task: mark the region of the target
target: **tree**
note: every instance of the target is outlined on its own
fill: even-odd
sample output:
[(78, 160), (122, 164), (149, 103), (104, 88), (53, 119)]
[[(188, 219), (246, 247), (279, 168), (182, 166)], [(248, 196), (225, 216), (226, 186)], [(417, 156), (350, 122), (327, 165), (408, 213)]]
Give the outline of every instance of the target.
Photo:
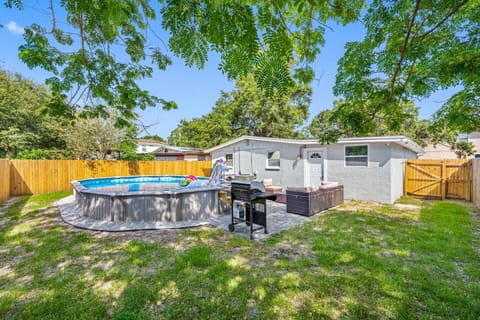
[(323, 111), (313, 118), (311, 123), (306, 128), (307, 135), (313, 137), (318, 138), (325, 143), (335, 142), (340, 137), (375, 136), (390, 135), (405, 135), (421, 145), (425, 145), (428, 140), (432, 138), (430, 131), (431, 122), (427, 120), (418, 120), (419, 111), (411, 101), (406, 101), (399, 104), (396, 108), (397, 112), (386, 112), (382, 110), (376, 114), (373, 118), (369, 115), (368, 110), (371, 106), (369, 101), (363, 101), (355, 107), (349, 102), (342, 100), (336, 100), (333, 109)]
[(367, 32), (364, 41), (347, 43), (344, 56), (340, 58), (334, 93), (352, 104), (343, 112), (348, 118), (354, 114), (358, 105), (365, 105), (364, 115), (356, 121), (356, 127), (361, 128), (379, 113), (389, 114), (393, 117), (398, 114), (400, 123), (402, 114), (397, 112), (399, 103), (417, 97), (427, 97), (436, 90), (459, 85), (462, 89), (448, 101), (436, 117), (441, 119), (453, 121), (455, 112), (461, 112), (460, 121), (454, 121), (458, 128), (470, 129), (478, 128), (480, 80), (478, 76), (480, 63), (480, 2), (476, 0), (447, 0), (433, 1), (407, 0), (395, 1), (373, 0), (363, 18)]
[(269, 137), (292, 138), (300, 137), (299, 128), (308, 118), (308, 111), (311, 100), (311, 88), (302, 85), (288, 89), (287, 95), (277, 95), (273, 97), (269, 97), (266, 92), (257, 86), (253, 75), (249, 75), (237, 81), (235, 89), (229, 93), (223, 92), (210, 113), (202, 117), (190, 121), (182, 120), (177, 128), (173, 130), (168, 139), (170, 144), (195, 147), (206, 148), (219, 144), (242, 135), (251, 135)]
[(455, 153), (459, 159), (465, 159), (469, 156), (470, 156), (474, 155), (476, 151), (472, 142), (464, 141), (458, 141), (451, 145), (451, 148)]
[(437, 126), (447, 126), (460, 132), (474, 132), (479, 130), (480, 126), (480, 87), (475, 88), (477, 89), (469, 88), (462, 90), (450, 98), (434, 115), (434, 121)]
[[(119, 147), (121, 155), (121, 160), (136, 161), (143, 160), (141, 161), (151, 160), (155, 160), (155, 155), (148, 153), (144, 153), (138, 154), (136, 153), (137, 145), (137, 141), (138, 127), (133, 123), (131, 123), (127, 126), (123, 128), (125, 133), (121, 143)], [(153, 139), (161, 142), (165, 141), (157, 135), (152, 136), (145, 136), (141, 139)]]
[[(368, 33), (363, 41), (347, 43), (344, 57), (340, 60), (334, 93), (350, 103), (343, 112), (361, 128), (380, 112), (395, 115), (399, 104), (415, 97), (427, 97), (436, 90), (456, 86), (463, 88), (442, 109), (438, 117), (449, 121), (458, 110), (467, 115), (464, 122), (454, 121), (463, 128), (478, 127), (480, 27), (480, 2), (476, 0), (443, 0), (426, 2), (418, 0), (373, 0), (367, 4), (362, 0), (308, 1), (238, 1), (234, 0), (160, 1), (158, 7), (147, 0), (65, 0), (45, 2), (51, 17), (50, 25), (34, 24), (26, 28), (24, 45), (20, 46), (20, 57), (30, 67), (41, 67), (54, 75), (46, 81), (55, 93), (71, 93), (71, 104), (81, 101), (87, 109), (104, 115), (106, 106), (113, 106), (126, 119), (135, 118), (134, 107), (144, 108), (161, 103), (165, 109), (175, 108), (177, 104), (156, 97), (139, 87), (138, 81), (152, 76), (154, 68), (165, 69), (171, 62), (154, 26), (161, 20), (161, 27), (169, 33), (168, 46), (173, 54), (184, 59), (187, 65), (203, 68), (210, 52), (218, 52), (221, 58), (219, 68), (230, 78), (238, 79), (253, 71), (258, 85), (271, 97), (278, 92), (284, 94), (298, 82), (306, 84), (314, 78), (314, 71), (310, 66), (317, 56), (324, 42), (324, 31), (329, 21), (345, 24), (358, 20), (362, 11), (366, 13), (361, 17)], [(5, 7), (23, 9), (23, 0), (5, 0)], [(355, 108), (362, 103), (366, 114), (355, 120)], [(65, 23), (57, 21), (58, 16), (66, 16)]]
[(70, 118), (51, 114), (49, 106), (53, 104), (62, 104), (56, 98), (52, 96), (49, 90), (43, 85), (38, 85), (18, 74), (13, 74), (0, 70), (0, 157), (8, 156), (13, 158), (17, 153), (37, 149), (45, 150), (48, 149), (56, 149), (63, 150), (65, 147), (65, 143), (62, 133), (62, 128), (69, 126)]
[[(254, 70), (257, 82), (270, 96), (277, 92), (286, 93), (294, 83), (293, 78), (306, 84), (314, 78), (314, 72), (310, 65), (315, 59), (324, 43), (324, 34), (327, 22), (331, 20), (345, 24), (356, 20), (364, 4), (364, 0), (306, 1), (238, 1), (234, 0), (218, 1), (211, 0), (193, 1), (160, 1), (156, 5), (147, 0), (117, 0), (113, 1), (97, 0), (64, 0), (46, 2), (42, 9), (50, 14), (51, 21), (49, 25), (33, 24), (25, 28), (25, 43), (20, 48), (20, 58), (30, 67), (40, 67), (52, 73), (47, 82), (55, 92), (71, 93), (70, 101), (73, 105), (81, 101), (87, 109), (103, 114), (107, 106), (118, 109), (122, 117), (128, 119), (135, 118), (134, 108), (138, 107), (142, 109), (160, 103), (166, 109), (176, 108), (176, 103), (156, 97), (139, 87), (138, 81), (152, 76), (155, 67), (162, 70), (172, 63), (167, 54), (163, 39), (159, 38), (158, 24), (169, 33), (168, 46), (173, 54), (184, 59), (188, 66), (204, 67), (210, 51), (219, 53), (221, 58), (219, 68), (230, 78), (238, 79)], [(5, 0), (6, 8), (24, 10), (24, 0)], [(294, 59), (299, 63), (291, 64)], [(162, 17), (157, 17), (158, 10)]]
[(155, 140), (159, 142), (166, 142), (165, 139), (164, 139), (158, 135), (145, 135), (139, 138), (140, 139), (148, 139)]
[(116, 118), (115, 113), (111, 113), (110, 117), (106, 118), (99, 117), (93, 118), (86, 118), (78, 116), (76, 118), (73, 126), (65, 131), (65, 138), (67, 143), (67, 147), (70, 149), (77, 159), (89, 159), (93, 158), (101, 160), (106, 159), (106, 155), (114, 151), (118, 152), (122, 143), (125, 139), (125, 129), (116, 127)]

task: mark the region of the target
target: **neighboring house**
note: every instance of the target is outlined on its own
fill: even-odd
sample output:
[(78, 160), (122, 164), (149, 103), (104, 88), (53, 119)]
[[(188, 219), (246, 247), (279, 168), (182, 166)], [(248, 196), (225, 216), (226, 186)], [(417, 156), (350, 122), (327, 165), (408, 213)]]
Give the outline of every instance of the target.
[(406, 159), (416, 159), (418, 153), (423, 152), (422, 148), (411, 140), (403, 136), (394, 136), (340, 139), (336, 144), (322, 145), (316, 140), (295, 140), (247, 136), (244, 136), (204, 151), (211, 154), (212, 161), (223, 158), (227, 165), (232, 166), (235, 174), (245, 174), (256, 175), (258, 180), (272, 178), (274, 185), (280, 185), (285, 189), (289, 187), (319, 186), (323, 181), (334, 181), (342, 183), (344, 187), (346, 199), (371, 200), (390, 204), (403, 195), (404, 164)]
[(173, 161), (177, 160), (194, 161), (205, 161), (210, 160), (210, 156), (201, 149), (185, 147), (179, 147), (171, 146), (164, 144), (152, 152), (155, 156), (155, 160)]
[(156, 140), (150, 139), (137, 139), (137, 145), (136, 152), (137, 154), (146, 153), (151, 153), (160, 147), (165, 145), (165, 144)]
[[(451, 149), (451, 145), (447, 143), (439, 143), (435, 145), (429, 143), (424, 149), (425, 153), (419, 156), (420, 159), (457, 159), (458, 157), (455, 152)], [(474, 146), (475, 151), (475, 155), (469, 157), (469, 158), (480, 157), (480, 132), (474, 132), (469, 134), (462, 134), (458, 136), (458, 141), (464, 141), (471, 142)]]
[(451, 149), (451, 145), (447, 143), (439, 143), (435, 145), (430, 143), (425, 148), (424, 146), (424, 150), (425, 152), (423, 154), (419, 155), (419, 159), (456, 159), (458, 158), (454, 151)]
[(469, 157), (471, 158), (475, 157), (476, 158), (480, 157), (480, 132), (474, 132), (466, 135), (465, 134), (464, 140), (472, 143), (474, 147), (475, 152), (474, 156)]
[(156, 140), (148, 139), (138, 139), (137, 144), (136, 153), (140, 154), (143, 153), (150, 153), (155, 156), (155, 160), (174, 161), (178, 160), (193, 161), (203, 161), (210, 160), (209, 155), (204, 153), (202, 149), (186, 147), (181, 147), (171, 146)]

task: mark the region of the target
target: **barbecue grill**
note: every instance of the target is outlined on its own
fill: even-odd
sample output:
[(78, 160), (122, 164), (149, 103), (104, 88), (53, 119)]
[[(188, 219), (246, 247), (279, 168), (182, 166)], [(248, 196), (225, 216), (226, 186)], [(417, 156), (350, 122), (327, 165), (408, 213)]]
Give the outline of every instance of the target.
[[(235, 225), (241, 223), (246, 223), (250, 228), (250, 239), (253, 239), (253, 232), (263, 229), (265, 234), (267, 234), (267, 217), (266, 219), (267, 211), (266, 200), (276, 200), (276, 194), (265, 193), (265, 187), (262, 183), (257, 181), (237, 180), (231, 180), (231, 223), (228, 227), (232, 233), (235, 229)], [(233, 208), (235, 200), (245, 204), (245, 217), (235, 216)], [(254, 228), (254, 224), (260, 226)]]

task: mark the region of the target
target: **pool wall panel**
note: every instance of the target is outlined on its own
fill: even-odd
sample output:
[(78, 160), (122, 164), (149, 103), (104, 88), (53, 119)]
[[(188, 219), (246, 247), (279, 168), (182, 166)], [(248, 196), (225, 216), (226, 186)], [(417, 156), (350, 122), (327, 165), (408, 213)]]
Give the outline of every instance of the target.
[(106, 221), (158, 221), (169, 222), (207, 219), (211, 217), (216, 217), (220, 215), (218, 199), (219, 188), (204, 189), (200, 188), (195, 190), (189, 189), (185, 189), (185, 191), (167, 192), (159, 192), (148, 194), (132, 192), (130, 195), (124, 192), (108, 192), (102, 193), (98, 191), (92, 191), (83, 187), (78, 184), (72, 183), (74, 187), (74, 193), (77, 204), (81, 208), (83, 215), (97, 220)]

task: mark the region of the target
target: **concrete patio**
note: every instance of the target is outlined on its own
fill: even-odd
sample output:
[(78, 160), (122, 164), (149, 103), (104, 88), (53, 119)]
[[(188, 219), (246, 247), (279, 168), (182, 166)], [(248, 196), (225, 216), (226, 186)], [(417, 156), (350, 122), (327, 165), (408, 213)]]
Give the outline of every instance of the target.
[[(197, 227), (199, 226), (212, 225), (228, 232), (228, 226), (231, 222), (231, 215), (229, 214), (205, 220), (197, 221), (167, 222), (147, 222), (129, 221), (123, 222), (99, 221), (82, 215), (80, 208), (76, 205), (74, 196), (69, 196), (58, 201), (56, 204), (59, 209), (62, 218), (64, 222), (78, 228), (96, 231), (117, 232), (123, 232), (145, 230), (176, 229)], [(286, 212), (286, 205), (267, 200), (267, 229), (269, 233), (266, 234), (261, 230), (254, 233), (255, 240), (264, 240), (270, 235), (278, 233), (309, 220), (311, 218)], [(235, 225), (234, 233), (246, 237), (250, 237), (250, 229), (245, 223)]]

